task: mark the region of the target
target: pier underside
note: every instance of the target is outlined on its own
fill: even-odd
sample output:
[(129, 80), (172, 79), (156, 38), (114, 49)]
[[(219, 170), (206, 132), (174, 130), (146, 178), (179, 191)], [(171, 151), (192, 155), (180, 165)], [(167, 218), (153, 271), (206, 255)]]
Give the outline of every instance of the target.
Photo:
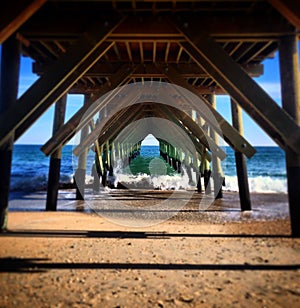
[[(195, 169), (199, 177), (212, 178), (214, 182), (213, 198), (221, 198), (223, 176), (219, 161), (227, 158), (220, 145), (222, 139), (236, 151), (236, 161), (242, 211), (251, 209), (245, 157), (251, 158), (256, 152), (254, 148), (243, 136), (241, 108), (286, 152), (288, 187), (292, 236), (300, 237), (300, 193), (298, 188), (300, 181), (300, 109), (298, 44), (300, 25), (300, 8), (296, 1), (204, 1), (127, 1), (33, 0), (22, 1), (3, 1), (6, 7), (0, 10), (0, 40), (2, 44), (0, 112), (0, 217), (1, 230), (6, 228), (9, 186), (13, 145), (52, 104), (57, 103), (54, 126), (45, 128), (53, 131), (53, 136), (40, 148), (52, 161), (49, 178), (47, 210), (56, 210), (61, 150), (75, 135), (80, 137), (73, 154), (78, 156), (78, 166), (75, 178), (77, 185), (77, 199), (84, 199), (84, 189), (87, 151), (92, 147), (95, 153), (94, 184), (106, 183), (107, 174), (113, 175), (116, 159), (131, 159), (139, 150), (143, 139), (151, 132), (159, 142), (161, 154), (169, 164), (177, 167), (183, 163)], [(272, 58), (279, 50), (282, 96), (282, 108), (251, 78), (264, 74), (263, 60)], [(32, 71), (41, 77), (18, 99), (19, 61), (21, 55), (30, 57), (34, 61)], [(85, 102), (68, 121), (64, 122), (65, 104), (67, 94), (84, 94)], [(216, 108), (216, 96), (225, 94), (231, 97), (233, 123), (228, 123)], [(198, 186), (198, 192), (206, 196), (210, 187), (206, 180), (204, 189)], [(99, 191), (95, 184), (94, 190)]]

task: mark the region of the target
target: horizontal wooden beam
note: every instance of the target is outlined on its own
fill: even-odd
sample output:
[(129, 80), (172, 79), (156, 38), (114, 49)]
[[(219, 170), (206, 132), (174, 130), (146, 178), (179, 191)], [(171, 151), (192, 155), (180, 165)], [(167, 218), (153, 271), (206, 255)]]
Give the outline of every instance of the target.
[(40, 77), (19, 99), (17, 104), (13, 106), (2, 115), (0, 117), (0, 146), (4, 143), (9, 133), (19, 128), (26, 121), (30, 118), (30, 122), (27, 122), (25, 127), (17, 134), (21, 135), (47, 108), (61, 97), (93, 64), (97, 62), (110, 46), (105, 43), (103, 44), (108, 34), (120, 21), (118, 18), (118, 22), (115, 21), (110, 24), (105, 25), (97, 23), (92, 26), (90, 30), (85, 33), (69, 50), (64, 56), (54, 63), (44, 76)]
[(239, 65), (208, 35), (204, 32), (199, 31), (191, 26), (186, 26), (181, 22), (177, 23), (178, 27), (186, 37), (187, 43), (182, 44), (186, 52), (188, 52), (200, 66), (206, 70), (229, 94), (233, 98), (239, 103), (242, 107), (269, 135), (278, 145), (285, 149), (288, 147), (297, 153), (300, 153), (300, 128), (290, 116), (281, 108), (274, 101), (255, 81), (251, 79)]
[[(80, 84), (81, 85), (75, 84), (77, 85), (72, 86), (72, 88), (68, 90), (68, 94), (82, 94), (97, 93), (101, 87), (97, 87), (99, 86), (94, 87), (89, 84), (84, 84), (86, 85)], [(194, 86), (196, 92), (200, 95), (211, 94), (222, 95), (226, 95), (227, 93), (225, 90), (220, 87), (216, 86), (212, 87), (210, 86), (206, 86), (201, 85), (197, 86)], [(146, 76), (142, 77), (139, 78), (144, 78), (144, 81), (151, 81), (151, 79)], [(131, 81), (132, 79), (137, 77), (133, 77), (132, 76)], [(135, 78), (134, 82), (137, 82)]]
[[(294, 27), (284, 22), (276, 15), (256, 15), (252, 14), (244, 15), (234, 15), (230, 14), (216, 15), (207, 13), (199, 15), (199, 13), (192, 13), (188, 15), (188, 21), (192, 23), (197, 23), (201, 18), (201, 22), (205, 27), (206, 31), (214, 37), (228, 37), (232, 38), (237, 37), (254, 37), (257, 39), (260, 37), (276, 37), (294, 32)], [(57, 39), (61, 38), (65, 40), (75, 38), (82, 33), (91, 20), (88, 14), (84, 14), (73, 16), (70, 14), (59, 15), (53, 18), (49, 11), (49, 16), (45, 15), (35, 16), (21, 28), (21, 33), (30, 40), (53, 39)], [(152, 16), (131, 16), (110, 35), (109, 39), (127, 39), (136, 37), (145, 38), (174, 38), (179, 39), (183, 36), (178, 31), (163, 18)], [(177, 13), (176, 16), (180, 19), (184, 18), (183, 14)], [(110, 16), (108, 13), (104, 19), (110, 20)]]
[(8, 1), (1, 1), (0, 4), (0, 45), (10, 36), (16, 31), (18, 30), (20, 26), (28, 20), (47, 0), (33, 0), (29, 1), (27, 0), (23, 1), (13, 0)]
[[(84, 75), (86, 77), (109, 77), (115, 74), (120, 67), (128, 63), (121, 62), (117, 63), (98, 62), (91, 67)], [(195, 63), (182, 63), (178, 64), (170, 63), (169, 65), (173, 66), (183, 77), (188, 78), (205, 78), (209, 77), (206, 71), (201, 68)], [(145, 63), (138, 66), (134, 73), (132, 75), (133, 78), (140, 77), (156, 78), (160, 78), (164, 76), (157, 68), (154, 63)], [(264, 71), (264, 67), (263, 64), (249, 64), (242, 67), (252, 77), (258, 77), (262, 75)], [(40, 75), (43, 75), (47, 69), (47, 66), (41, 64), (41, 63), (33, 62), (33, 73)], [(165, 64), (157, 62), (155, 63), (161, 64)]]

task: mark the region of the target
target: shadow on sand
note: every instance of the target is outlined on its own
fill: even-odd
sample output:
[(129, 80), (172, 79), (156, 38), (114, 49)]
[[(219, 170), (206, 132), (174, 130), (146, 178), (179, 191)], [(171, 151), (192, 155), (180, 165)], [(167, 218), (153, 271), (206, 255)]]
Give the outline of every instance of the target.
[(286, 234), (221, 234), (207, 234), (185, 233), (152, 232), (134, 231), (102, 231), (68, 230), (9, 230), (3, 233), (0, 233), (0, 236), (5, 237), (34, 237), (75, 238), (104, 238), (133, 239), (157, 239), (180, 238), (287, 238), (291, 239), (291, 236)]
[(0, 258), (0, 272), (33, 273), (43, 272), (51, 270), (66, 270), (70, 269), (81, 270), (199, 270), (222, 271), (243, 271), (247, 270), (256, 271), (294, 271), (300, 269), (300, 264), (286, 264), (282, 265), (268, 264), (250, 264), (246, 263), (242, 264), (187, 264), (173, 263), (169, 264), (159, 263), (93, 263), (82, 262), (84, 263), (77, 262), (73, 263), (53, 262), (49, 262), (49, 259), (39, 258)]

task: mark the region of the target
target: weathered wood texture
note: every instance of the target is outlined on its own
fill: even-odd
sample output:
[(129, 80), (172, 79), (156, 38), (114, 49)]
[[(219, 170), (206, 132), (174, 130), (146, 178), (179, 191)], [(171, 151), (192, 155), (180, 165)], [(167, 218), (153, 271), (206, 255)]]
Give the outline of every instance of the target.
[[(92, 104), (96, 102), (99, 108), (101, 108), (101, 103), (108, 103), (110, 98), (109, 94), (105, 96), (104, 102), (99, 99), (109, 92), (117, 88), (125, 82), (131, 74), (134, 69), (132, 67), (125, 65), (111, 80), (110, 84), (106, 84), (103, 88), (102, 87), (96, 95), (92, 95), (89, 101), (82, 107), (63, 125), (59, 131), (42, 146), (41, 150), (47, 155), (51, 154), (51, 153), (71, 139), (75, 134), (79, 130), (85, 125), (87, 125), (94, 114), (91, 115), (89, 109), (91, 106), (93, 111)], [(112, 94), (117, 94), (115, 90)]]
[[(279, 51), (280, 59), (281, 85), (282, 104), (284, 109), (293, 117), (300, 128), (300, 96), (299, 73), (298, 42), (296, 36), (282, 37)], [(300, 176), (300, 154), (288, 149), (286, 152), (286, 159), (287, 173), (288, 189), (290, 212), (292, 235), (296, 237), (300, 237), (300, 194), (299, 190)]]
[(0, 45), (17, 30), (19, 29), (19, 27), (31, 17), (47, 0), (25, 0), (21, 1), (15, 0), (11, 0), (7, 1), (1, 1), (0, 6)]
[(224, 51), (212, 38), (205, 33), (196, 31), (196, 25), (190, 25), (186, 27), (180, 22), (177, 27), (186, 35), (187, 43), (181, 43), (184, 48), (195, 60), (202, 67), (229, 93), (231, 97), (235, 99), (243, 108), (269, 135), (276, 142), (284, 149), (290, 148), (300, 154), (300, 128), (290, 116), (274, 102), (272, 98), (253, 80), (249, 77), (239, 65), (230, 57)]
[[(16, 104), (17, 98), (19, 77), (20, 59), (20, 43), (13, 37), (9, 37), (2, 46), (1, 65), (1, 75), (2, 77), (0, 81), (0, 115), (2, 115), (10, 108)], [(2, 231), (6, 228), (7, 220), (8, 202), (9, 198), (11, 170), (13, 149), (14, 134), (12, 132), (7, 139), (4, 145), (0, 150), (0, 230)]]
[[(220, 133), (219, 131), (221, 128), (221, 134), (223, 134), (227, 142), (234, 148), (244, 153), (249, 157), (253, 156), (255, 154), (256, 150), (248, 143), (246, 139), (239, 134), (238, 131), (233, 128), (211, 105), (205, 98), (201, 97), (200, 98), (205, 104), (208, 108), (214, 118), (214, 120), (218, 123), (219, 127), (215, 127), (215, 123), (212, 123), (210, 118), (205, 113), (201, 112), (201, 108), (199, 111), (201, 115), (209, 124), (213, 126), (216, 132)], [(189, 84), (186, 81), (181, 75), (172, 68), (165, 69), (161, 68), (164, 73), (171, 82), (176, 84), (188, 90), (197, 95), (199, 95), (195, 89)], [(195, 106), (196, 110), (198, 110), (200, 106)]]
[[(85, 179), (86, 175), (86, 167), (88, 150), (87, 148), (79, 157), (78, 160), (78, 164), (77, 169), (75, 173), (76, 193), (76, 200), (84, 200)], [(89, 128), (88, 126), (84, 126), (81, 130), (80, 139), (80, 141), (83, 141), (88, 136)], [(88, 104), (91, 99), (90, 95), (86, 94), (85, 95), (84, 104)]]
[[(57, 200), (59, 187), (59, 183), (61, 166), (61, 162), (62, 148), (59, 148), (52, 154), (50, 158), (48, 178), (47, 194), (46, 205), (46, 211), (56, 211), (57, 207)], [(66, 106), (67, 98), (66, 94), (60, 98), (56, 104), (55, 107), (53, 126), (52, 135), (56, 135), (55, 134), (63, 124), (65, 119)]]
[(24, 122), (30, 118), (30, 122), (19, 132), (19, 136), (55, 101), (61, 97), (72, 85), (78, 79), (106, 52), (110, 45), (102, 44), (108, 34), (117, 24), (120, 20), (113, 22), (109, 25), (105, 25), (97, 23), (78, 40), (63, 57), (50, 68), (45, 75), (40, 78), (32, 85), (30, 89), (21, 96), (18, 100), (18, 106), (12, 106), (4, 114), (0, 116), (0, 147), (10, 132), (20, 127)]
[(294, 0), (268, 0), (269, 3), (274, 7), (292, 24), (298, 29), (300, 29), (300, 9), (299, 2)]
[[(238, 180), (239, 193), (241, 209), (242, 211), (251, 210), (251, 202), (249, 188), (247, 169), (246, 160), (244, 154), (238, 151), (235, 151), (235, 157), (236, 169)], [(243, 127), (242, 110), (240, 106), (231, 98), (231, 105), (232, 123), (235, 128), (243, 135)]]

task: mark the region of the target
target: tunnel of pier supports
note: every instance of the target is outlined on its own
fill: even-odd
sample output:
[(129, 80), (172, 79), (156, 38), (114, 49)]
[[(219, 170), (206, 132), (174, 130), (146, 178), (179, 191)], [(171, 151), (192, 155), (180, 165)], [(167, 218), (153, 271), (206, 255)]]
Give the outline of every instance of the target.
[[(107, 105), (117, 96), (123, 96), (117, 91), (121, 85), (149, 81), (169, 82), (189, 91), (200, 98), (217, 120), (224, 139), (235, 151), (241, 206), (242, 210), (249, 210), (251, 205), (245, 160), (255, 154), (255, 150), (243, 136), (239, 105), (285, 152), (292, 235), (300, 237), (300, 196), (298, 185), (300, 178), (299, 66), (298, 49), (300, 20), (299, 4), (288, 1), (217, 1), (212, 5), (211, 1), (187, 1), (183, 3), (175, 1), (91, 1), (88, 6), (84, 1), (57, 1), (27, 0), (22, 5), (17, 1), (12, 1), (1, 11), (0, 40), (2, 44), (0, 112), (0, 205), (1, 229), (5, 229), (8, 203), (13, 143), (53, 104), (59, 101), (69, 93), (86, 95), (86, 102), (64, 125), (62, 120), (63, 108), (58, 114), (52, 137), (41, 147), (44, 153), (51, 156), (47, 202), (47, 209), (55, 210), (60, 155), (62, 147), (81, 129), (83, 141), (94, 139), (96, 152), (105, 152), (108, 159), (114, 145), (113, 138), (105, 138), (95, 134), (98, 125), (89, 123), (89, 116), (82, 122), (82, 117), (89, 108), (107, 95), (100, 104)], [(159, 116), (177, 123), (184, 122), (191, 133), (191, 141), (194, 145), (200, 140), (197, 146), (203, 157), (211, 152), (201, 134), (202, 125), (207, 125), (217, 148), (216, 134), (221, 137), (216, 127), (197, 111), (198, 118), (182, 114), (177, 110), (164, 106), (159, 108)], [(282, 108), (263, 90), (251, 78), (263, 74), (263, 61), (279, 51), (282, 94)], [(17, 99), (20, 47), (22, 54), (31, 57), (34, 61), (33, 71), (41, 77), (21, 96)], [(211, 105), (213, 95), (227, 94), (231, 97), (233, 125), (229, 124)], [(83, 145), (77, 172), (84, 178), (86, 145)], [(126, 116), (118, 114), (126, 126), (135, 120), (125, 111)], [(219, 161), (213, 155), (212, 164), (220, 179)], [(117, 121), (112, 119), (107, 128), (113, 131), (118, 127)], [(183, 91), (177, 91), (174, 95), (179, 101)], [(193, 98), (187, 104), (198, 109)], [(149, 115), (158, 116), (157, 111), (153, 109)], [(208, 170), (203, 163), (200, 173)], [(127, 155), (133, 152), (126, 148)], [(58, 16), (54, 20), (48, 16)]]

